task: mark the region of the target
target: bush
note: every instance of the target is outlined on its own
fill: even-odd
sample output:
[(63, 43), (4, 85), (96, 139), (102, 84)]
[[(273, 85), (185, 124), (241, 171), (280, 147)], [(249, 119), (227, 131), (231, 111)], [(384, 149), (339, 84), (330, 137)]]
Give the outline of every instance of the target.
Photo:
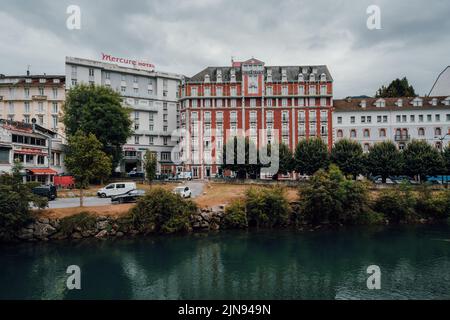
[(307, 187), (299, 191), (301, 203), (300, 204), (300, 212), (305, 222), (316, 225), (329, 223), (334, 224), (363, 224), (379, 222), (381, 218), (370, 210), (367, 189), (364, 183), (346, 178), (337, 166), (331, 165), (328, 171), (320, 170), (311, 179)]
[(196, 213), (197, 207), (193, 201), (181, 199), (181, 196), (177, 195), (158, 187), (159, 188), (153, 188), (148, 192), (146, 196), (140, 199), (135, 207), (131, 211), (131, 218), (132, 216), (134, 226), (140, 231), (146, 233), (150, 232), (171, 233), (190, 230), (189, 216)]
[(291, 212), (291, 208), (287, 199), (285, 196), (285, 189), (278, 187), (271, 188), (250, 188), (246, 193), (245, 203), (248, 222), (249, 220), (249, 225), (254, 225), (258, 227), (266, 227), (283, 226), (287, 224)]
[(38, 208), (45, 208), (48, 203), (47, 199), (39, 197), (33, 194), (28, 186), (23, 183), (21, 172), (22, 168), (20, 164), (16, 163), (13, 168), (12, 174), (6, 174), (0, 175), (0, 237), (9, 238), (13, 236), (15, 232), (25, 225), (31, 218), (31, 204)]
[(434, 194), (430, 191), (429, 187), (424, 187), (421, 191), (417, 199), (415, 209), (418, 215), (423, 218), (427, 219), (440, 220), (444, 220), (449, 217), (450, 207), (450, 193), (447, 191)]
[(412, 222), (417, 220), (418, 216), (415, 210), (416, 200), (408, 186), (402, 184), (402, 186), (393, 190), (384, 190), (381, 194), (376, 200), (374, 204), (374, 210), (383, 214), (389, 221), (394, 223), (407, 222)]
[(248, 223), (245, 209), (245, 204), (243, 200), (237, 200), (228, 205), (225, 209), (225, 214), (223, 218), (223, 224), (224, 228), (231, 229), (244, 229), (248, 227)]
[(96, 224), (96, 218), (88, 212), (81, 212), (71, 216), (65, 217), (60, 220), (60, 226), (61, 230), (60, 231), (63, 235), (68, 236), (78, 230), (82, 231), (81, 232), (89, 230), (95, 228)]

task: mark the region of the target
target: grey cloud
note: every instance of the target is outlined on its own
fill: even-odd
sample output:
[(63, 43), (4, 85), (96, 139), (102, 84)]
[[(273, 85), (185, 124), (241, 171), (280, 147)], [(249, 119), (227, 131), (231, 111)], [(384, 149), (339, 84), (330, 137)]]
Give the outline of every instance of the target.
[[(380, 85), (398, 77), (407, 76), (421, 94), (427, 93), (439, 72), (450, 63), (448, 57), (450, 46), (450, 22), (448, 18), (450, 3), (446, 1), (425, 2), (420, 0), (404, 1), (370, 0), (338, 1), (259, 0), (200, 0), (132, 1), (110, 0), (91, 1), (85, 0), (1, 0), (0, 15), (6, 18), (0, 21), (1, 28), (0, 41), (9, 41), (0, 52), (1, 65), (0, 73), (23, 73), (25, 65), (31, 64), (34, 72), (60, 73), (64, 72), (64, 56), (69, 55), (98, 58), (102, 50), (117, 55), (147, 58), (161, 70), (192, 75), (209, 65), (228, 65), (231, 57), (246, 58), (254, 56), (263, 60), (268, 64), (328, 64), (335, 79), (336, 97), (364, 94), (373, 94)], [(71, 4), (80, 5), (82, 12), (82, 30), (70, 31), (65, 28), (66, 7)], [(366, 8), (373, 3), (381, 7), (382, 30), (369, 31), (366, 27)], [(14, 30), (9, 30), (6, 21), (14, 26)], [(20, 38), (15, 42), (10, 38)]]

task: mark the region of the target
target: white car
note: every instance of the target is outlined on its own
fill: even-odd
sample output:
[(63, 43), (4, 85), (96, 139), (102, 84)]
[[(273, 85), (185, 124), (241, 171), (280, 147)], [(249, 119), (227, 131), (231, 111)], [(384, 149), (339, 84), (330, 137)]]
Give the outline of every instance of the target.
[(186, 186), (179, 186), (181, 187), (176, 187), (173, 191), (174, 194), (178, 194), (183, 198), (190, 198), (192, 194), (190, 188)]
[(120, 195), (124, 194), (132, 190), (133, 190), (137, 189), (136, 184), (135, 182), (120, 182), (118, 183), (112, 183), (102, 188), (97, 191), (97, 196), (104, 198)]

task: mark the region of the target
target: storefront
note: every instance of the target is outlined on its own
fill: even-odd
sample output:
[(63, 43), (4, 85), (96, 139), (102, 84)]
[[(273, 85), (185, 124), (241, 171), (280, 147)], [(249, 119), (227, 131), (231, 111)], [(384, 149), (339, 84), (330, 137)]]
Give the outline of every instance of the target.
[(38, 169), (27, 169), (26, 172), (26, 178), (27, 182), (39, 182), (43, 184), (52, 184), (57, 173), (56, 171), (49, 168), (40, 168)]

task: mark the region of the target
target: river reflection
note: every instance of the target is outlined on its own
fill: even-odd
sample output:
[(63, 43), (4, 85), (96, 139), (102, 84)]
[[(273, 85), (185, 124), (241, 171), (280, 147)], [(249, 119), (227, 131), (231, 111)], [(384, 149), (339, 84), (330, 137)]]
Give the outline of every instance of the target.
[[(337, 231), (295, 232), (285, 230), (279, 231), (222, 232), (215, 234), (164, 236), (126, 240), (68, 242), (36, 244), (4, 245), (0, 246), (0, 299), (444, 299), (450, 297), (450, 228), (446, 226), (437, 227), (421, 226), (417, 227), (400, 227), (350, 228)], [(380, 266), (382, 273), (382, 290), (368, 291), (366, 285), (366, 267), (374, 264)], [(65, 272), (68, 265), (77, 265), (81, 267), (82, 290), (68, 291), (64, 285), (68, 276)]]

